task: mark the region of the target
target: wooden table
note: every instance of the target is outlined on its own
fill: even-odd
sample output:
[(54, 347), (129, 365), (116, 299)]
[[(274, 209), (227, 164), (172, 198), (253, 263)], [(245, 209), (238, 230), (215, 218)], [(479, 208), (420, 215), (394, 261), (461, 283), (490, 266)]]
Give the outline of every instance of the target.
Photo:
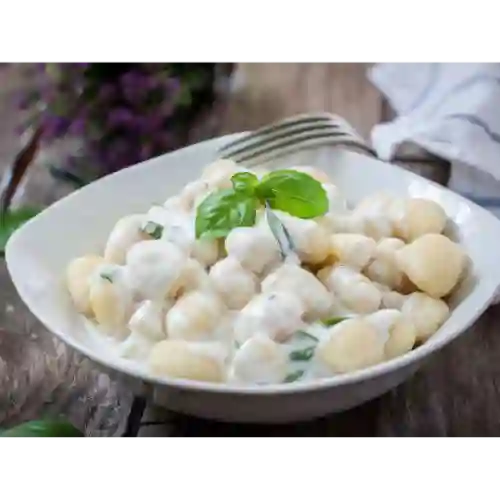
[[(422, 370), (399, 388), (374, 401), (349, 411), (312, 422), (282, 426), (228, 425), (180, 416), (154, 408), (146, 408), (139, 435), (215, 436), (495, 436), (500, 434), (500, 335), (495, 331), (500, 324), (500, 307), (491, 307), (466, 334), (432, 358)], [(8, 426), (25, 419), (47, 414), (64, 413), (90, 435), (135, 435), (143, 409), (127, 388), (111, 380), (56, 340), (34, 319), (20, 302), (8, 279), (4, 265), (0, 265), (0, 427)], [(235, 93), (224, 121), (224, 133), (253, 128), (273, 120), (303, 111), (332, 111), (345, 117), (367, 138), (373, 125), (385, 118), (389, 111), (378, 93), (366, 79), (367, 65), (351, 64), (256, 64), (239, 66), (242, 85)], [(48, 180), (41, 175), (32, 181), (36, 187), (33, 192), (50, 198), (55, 195), (46, 187)], [(427, 164), (418, 159), (405, 164), (410, 168), (421, 168)], [(442, 179), (446, 178), (446, 169), (443, 165)]]

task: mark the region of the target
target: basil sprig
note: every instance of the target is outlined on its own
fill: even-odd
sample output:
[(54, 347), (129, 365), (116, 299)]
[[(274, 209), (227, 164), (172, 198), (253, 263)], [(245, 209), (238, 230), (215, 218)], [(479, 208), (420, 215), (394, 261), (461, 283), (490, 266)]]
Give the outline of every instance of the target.
[(305, 173), (292, 170), (283, 169), (269, 173), (260, 180), (250, 172), (241, 172), (233, 175), (231, 179), (233, 186), (213, 193), (206, 197), (197, 209), (195, 228), (197, 237), (221, 238), (227, 236), (232, 229), (239, 227), (249, 227), (255, 224), (257, 210), (259, 206), (265, 206), (282, 211), (299, 218), (307, 219), (321, 216), (328, 211), (328, 198), (320, 182)]
[(7, 242), (13, 233), (25, 223), (36, 215), (41, 211), (37, 208), (33, 207), (20, 207), (22, 208), (10, 210), (3, 214), (0, 214), (0, 255), (4, 254)]
[(69, 422), (63, 419), (48, 419), (44, 420), (38, 420), (26, 422), (0, 433), (0, 437), (4, 438), (11, 437), (83, 437), (83, 433), (75, 427)]

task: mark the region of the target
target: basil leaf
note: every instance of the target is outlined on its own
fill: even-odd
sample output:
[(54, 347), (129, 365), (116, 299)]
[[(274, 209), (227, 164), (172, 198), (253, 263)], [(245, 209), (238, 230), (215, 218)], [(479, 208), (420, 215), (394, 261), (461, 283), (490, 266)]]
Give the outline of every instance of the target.
[(254, 194), (255, 189), (259, 182), (259, 180), (255, 174), (248, 172), (242, 172), (235, 174), (231, 177), (231, 181), (233, 185), (235, 191), (239, 192), (243, 192), (249, 194)]
[(304, 349), (293, 351), (289, 354), (289, 357), (291, 361), (307, 361), (311, 359), (313, 357), (315, 349), (316, 346), (311, 346)]
[(2, 216), (0, 216), (0, 254), (3, 255), (7, 242), (11, 235), (27, 221), (37, 215), (40, 211), (39, 209), (32, 207), (23, 207), (15, 210), (10, 210)]
[(162, 236), (164, 227), (152, 221), (148, 221), (144, 226), (142, 230), (144, 230), (142, 231), (155, 239), (160, 239)]
[(83, 433), (80, 431), (69, 422), (61, 419), (52, 419), (50, 420), (42, 420), (27, 422), (7, 430), (0, 435), (0, 437), (83, 437)]
[(305, 373), (304, 370), (298, 370), (296, 371), (291, 373), (284, 379), (284, 383), (291, 383), (296, 381), (301, 378), (304, 374)]
[(322, 323), (326, 326), (333, 326), (349, 318), (345, 317), (334, 317), (322, 321)]
[(324, 214), (328, 211), (329, 204), (327, 195), (320, 182), (308, 175), (304, 173), (291, 170), (279, 170), (267, 174), (260, 182), (256, 189), (257, 196), (262, 200), (267, 201), (271, 208), (281, 210), (290, 214), (290, 215), (305, 219), (318, 217)]
[(217, 238), (225, 237), (233, 229), (239, 227), (249, 227), (254, 225), (256, 218), (257, 202), (255, 198), (245, 193), (237, 192), (233, 189), (225, 189), (211, 194), (198, 206), (195, 225), (196, 234), (196, 238), (204, 237)]

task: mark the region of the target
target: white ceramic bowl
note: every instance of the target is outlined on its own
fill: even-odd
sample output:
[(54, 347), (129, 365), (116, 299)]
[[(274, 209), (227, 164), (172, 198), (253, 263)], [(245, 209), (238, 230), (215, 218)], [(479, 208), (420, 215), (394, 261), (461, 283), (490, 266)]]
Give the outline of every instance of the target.
[(436, 200), (444, 207), (452, 222), (447, 230), (461, 243), (472, 260), (472, 273), (452, 299), (453, 312), (447, 322), (426, 344), (399, 358), (358, 372), (318, 381), (262, 387), (234, 388), (225, 385), (177, 380), (161, 380), (127, 364), (115, 356), (98, 352), (81, 319), (73, 310), (61, 279), (68, 261), (76, 256), (101, 249), (115, 221), (123, 215), (147, 210), (153, 202), (162, 202), (189, 181), (195, 179), (205, 165), (215, 159), (218, 148), (242, 134), (236, 134), (200, 143), (143, 163), (102, 179), (74, 193), (48, 208), (13, 235), (6, 249), (7, 265), (13, 281), (22, 299), (34, 314), (59, 338), (119, 377), (125, 377), (136, 391), (143, 391), (157, 403), (178, 412), (228, 421), (253, 422), (290, 422), (316, 417), (350, 408), (380, 395), (401, 383), (417, 370), (428, 357), (460, 334), (476, 320), (490, 303), (500, 282), (500, 221), (480, 207), (450, 191), (398, 167), (355, 153), (329, 147), (322, 147), (297, 153), (272, 164), (276, 166), (307, 164), (324, 168), (351, 202), (375, 191), (385, 191), (405, 196), (418, 196)]

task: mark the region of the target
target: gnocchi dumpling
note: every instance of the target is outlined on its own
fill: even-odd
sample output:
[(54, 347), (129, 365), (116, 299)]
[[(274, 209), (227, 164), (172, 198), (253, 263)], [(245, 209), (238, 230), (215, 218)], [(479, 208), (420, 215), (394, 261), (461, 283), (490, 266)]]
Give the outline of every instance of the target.
[(127, 253), (134, 244), (140, 241), (147, 239), (147, 235), (141, 230), (145, 219), (143, 215), (134, 214), (124, 217), (117, 222), (109, 236), (104, 252), (104, 259), (108, 262), (122, 265), (125, 263)]
[(352, 214), (352, 223), (355, 227), (359, 227), (363, 228), (360, 232), (377, 240), (393, 236), (394, 229), (391, 217), (391, 212), (393, 209), (394, 198), (384, 193), (377, 193), (363, 199), (355, 208)]
[(404, 316), (408, 318), (414, 325), (416, 329), (416, 340), (423, 342), (435, 334), (445, 321), (449, 318), (450, 312), (448, 305), (442, 300), (430, 296), (420, 292), (413, 292), (406, 300), (401, 310)]
[(219, 241), (216, 239), (211, 239), (203, 238), (201, 239), (196, 239), (193, 244), (191, 256), (202, 264), (206, 267), (209, 267), (213, 265), (218, 261), (219, 257)]
[(384, 347), (384, 351), (385, 359), (389, 360), (400, 356), (412, 350), (417, 340), (417, 330), (413, 322), (409, 321), (404, 316), (395, 322), (391, 329), (389, 338)]
[(156, 342), (150, 338), (133, 331), (128, 336), (119, 346), (119, 353), (122, 358), (137, 361), (147, 361), (152, 349)]
[(210, 186), (208, 182), (201, 179), (197, 180), (189, 183), (185, 186), (180, 195), (183, 205), (187, 210), (190, 210), (196, 206), (197, 202), (208, 196), (210, 190)]
[(148, 300), (146, 300), (139, 306), (130, 319), (128, 325), (131, 332), (135, 332), (140, 335), (154, 341), (159, 341), (166, 338), (165, 321), (164, 322), (165, 315), (169, 305)]
[(280, 249), (274, 237), (268, 228), (258, 226), (256, 227), (242, 227), (234, 229), (230, 232), (226, 239), (225, 244), (227, 255), (234, 258), (240, 262), (242, 266), (252, 272), (259, 274), (263, 272), (268, 268), (278, 263), (280, 259)]
[(262, 282), (261, 287), (263, 293), (269, 293), (280, 291), (288, 291), (293, 290), (301, 300), (304, 305), (305, 311), (305, 317), (310, 320), (315, 320), (325, 318), (331, 315), (333, 303), (333, 296), (323, 284), (311, 273), (297, 265), (291, 264), (284, 264), (275, 271), (267, 276)]
[(420, 198), (411, 198), (404, 201), (403, 216), (395, 220), (395, 234), (406, 241), (412, 241), (426, 234), (440, 234), (444, 229), (447, 221), (447, 217), (445, 211), (439, 204), (432, 200)]
[(198, 290), (211, 290), (212, 285), (207, 272), (202, 264), (197, 260), (192, 258), (188, 258), (180, 271), (179, 277), (175, 280), (169, 290), (168, 297), (177, 299), (178, 298), (186, 293)]
[(86, 255), (72, 260), (67, 267), (66, 272), (66, 284), (73, 303), (78, 312), (87, 315), (91, 315), (92, 311), (90, 300), (90, 290), (91, 278), (94, 273), (105, 260), (97, 255)]
[(339, 233), (341, 234), (335, 234), (330, 237), (330, 250), (339, 262), (356, 269), (360, 270), (367, 266), (374, 254), (377, 244), (373, 238), (360, 234)]
[(228, 257), (218, 262), (210, 269), (209, 276), (214, 288), (221, 296), (227, 306), (231, 309), (242, 309), (252, 298), (257, 293), (258, 287), (256, 278), (253, 273), (244, 268), (234, 257)]
[(287, 355), (282, 346), (265, 336), (255, 336), (245, 341), (236, 352), (230, 368), (230, 380), (234, 382), (250, 383), (255, 384), (270, 384), (283, 382), (286, 377), (287, 369)]
[(235, 322), (234, 328), (235, 338), (241, 343), (247, 340), (257, 334), (265, 335), (274, 340), (281, 342), (285, 340), (294, 332), (300, 328), (303, 323), (302, 318), (305, 312), (305, 306), (298, 296), (290, 292), (279, 291), (267, 294), (263, 293), (256, 296), (242, 309)]
[(397, 265), (396, 252), (406, 245), (402, 240), (395, 238), (384, 238), (377, 243), (373, 253), (373, 259), (364, 272), (371, 280), (385, 285), (392, 289), (400, 289), (404, 281), (404, 274)]
[(412, 349), (416, 341), (417, 331), (414, 325), (401, 311), (392, 309), (384, 309), (376, 312), (366, 317), (366, 320), (376, 328), (384, 345), (384, 357), (388, 360), (404, 354)]
[(166, 297), (178, 278), (187, 260), (187, 256), (178, 247), (171, 243), (160, 240), (153, 240), (136, 243), (127, 254), (126, 267), (130, 283), (133, 289), (142, 299), (161, 300)]
[(207, 291), (202, 291), (196, 290), (180, 297), (166, 315), (166, 328), (168, 333), (168, 337), (173, 339), (194, 340), (201, 340), (211, 338), (211, 334), (218, 322), (225, 312), (224, 306), (220, 298), (214, 293)]
[(354, 318), (342, 322), (331, 328), (328, 337), (320, 342), (316, 350), (315, 354), (321, 362), (325, 365), (334, 373), (346, 373), (365, 368), (374, 365), (383, 361), (384, 357), (384, 344), (381, 340), (378, 332), (376, 328), (364, 319)]
[(202, 175), (202, 180), (208, 183), (210, 191), (232, 187), (231, 177), (235, 174), (244, 170), (231, 160), (224, 159), (220, 159), (205, 168)]
[(323, 225), (319, 224), (315, 220), (298, 218), (277, 210), (275, 212), (289, 233), (296, 252), (301, 262), (312, 265), (321, 263), (328, 259), (330, 251), (330, 235)]
[(120, 337), (126, 332), (126, 326), (132, 312), (132, 295), (123, 276), (123, 269), (118, 268), (118, 266), (101, 266), (92, 279), (90, 287), (90, 303), (94, 317), (97, 322), (108, 334)]
[(224, 379), (224, 369), (223, 365), (217, 357), (211, 356), (207, 353), (194, 348), (187, 342), (180, 340), (168, 339), (158, 343), (152, 348), (149, 360), (149, 365), (153, 374), (159, 376), (169, 377), (177, 379), (183, 379), (212, 382), (222, 382)]
[(318, 273), (318, 277), (325, 285), (344, 305), (354, 313), (367, 314), (374, 312), (379, 309), (382, 298), (381, 291), (366, 277), (359, 272), (344, 265), (335, 265), (323, 269)]
[(465, 254), (459, 245), (443, 235), (437, 234), (427, 234), (420, 237), (397, 252), (397, 262), (399, 267), (408, 277), (411, 282), (422, 291), (435, 298), (445, 297), (455, 286), (458, 282), (466, 262)]

